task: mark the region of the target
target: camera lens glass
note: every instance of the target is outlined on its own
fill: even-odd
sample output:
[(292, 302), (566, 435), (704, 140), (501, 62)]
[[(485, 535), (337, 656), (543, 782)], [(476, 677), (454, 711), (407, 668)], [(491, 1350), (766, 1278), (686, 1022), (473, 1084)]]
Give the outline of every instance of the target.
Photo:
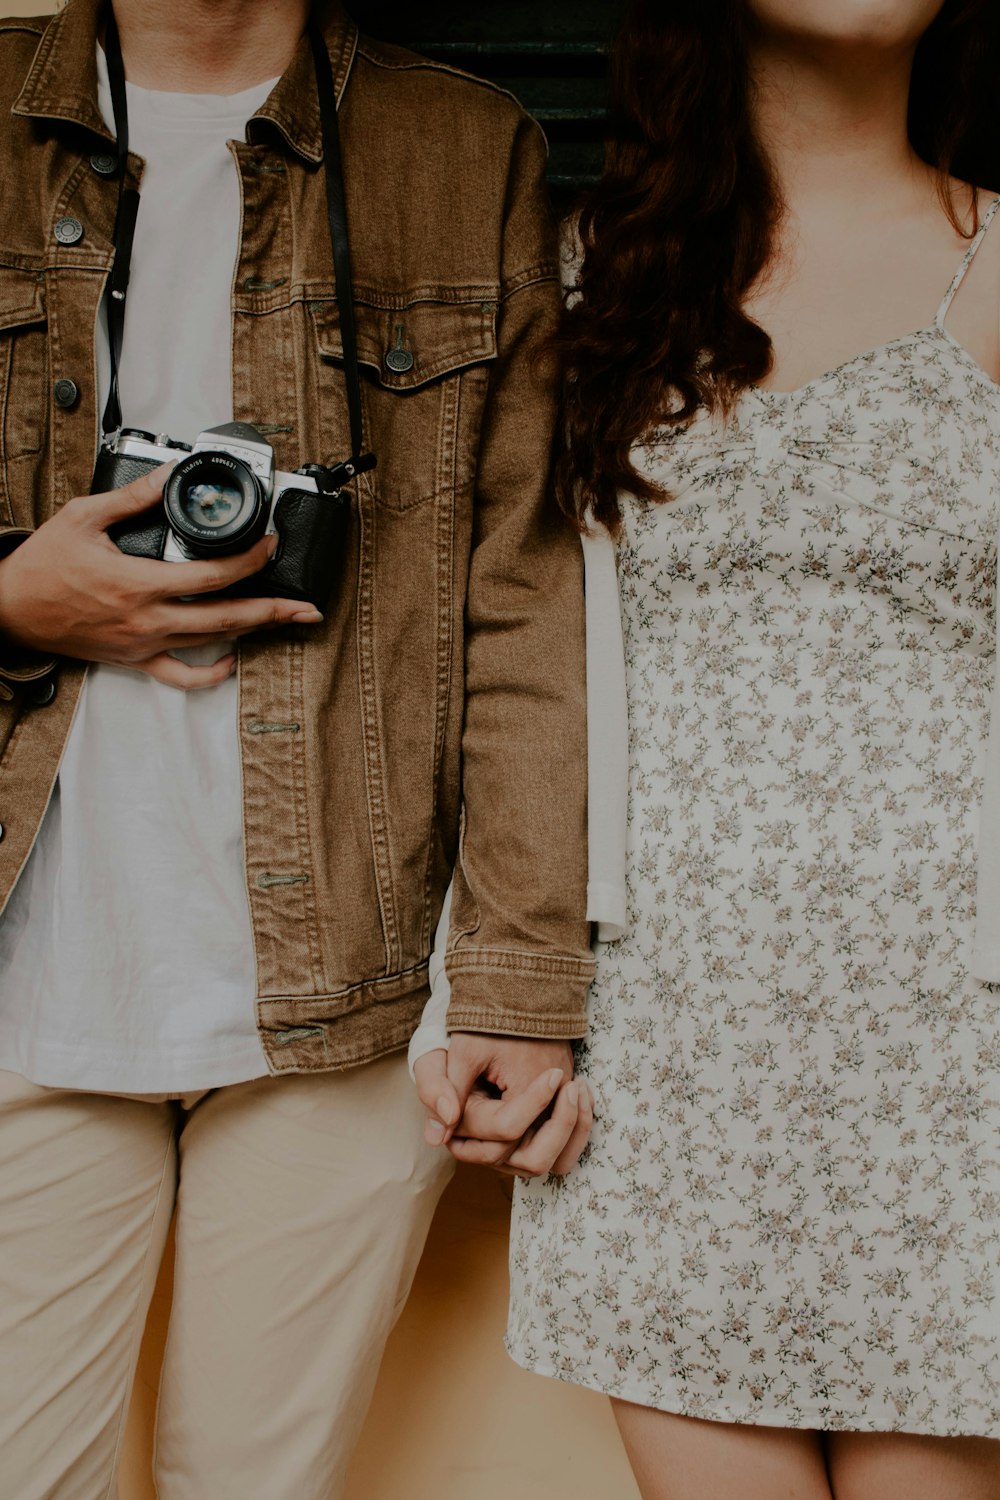
[(241, 551), (251, 546), (266, 530), (269, 504), (258, 479), (246, 464), (228, 453), (199, 451), (178, 462), (169, 476), (164, 491), (164, 504), (169, 522), (177, 537), (190, 552), (203, 555)]
[(243, 493), (236, 487), (215, 482), (197, 481), (186, 485), (179, 498), (179, 503), (188, 519), (196, 526), (214, 529), (226, 526), (239, 515), (243, 502)]

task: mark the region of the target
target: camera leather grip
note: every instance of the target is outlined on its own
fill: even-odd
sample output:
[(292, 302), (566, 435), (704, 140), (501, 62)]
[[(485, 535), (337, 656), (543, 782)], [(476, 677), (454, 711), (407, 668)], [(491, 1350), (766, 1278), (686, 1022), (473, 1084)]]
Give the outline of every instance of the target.
[(307, 491), (287, 489), (279, 497), (274, 508), (274, 522), (280, 542), (277, 554), (265, 568), (244, 583), (240, 591), (260, 597), (283, 597), (308, 601), (321, 610), (328, 602), (340, 573), (340, 560), (345, 546), (350, 515), (350, 498), (344, 491), (331, 495)]
[[(132, 518), (116, 523), (109, 528), (109, 534), (121, 551), (129, 555), (157, 560), (162, 559), (167, 531), (167, 525), (162, 503), (158, 502), (138, 519)], [(133, 456), (116, 454), (102, 447), (97, 456), (90, 494), (100, 494), (119, 488), (159, 466), (158, 461)]]

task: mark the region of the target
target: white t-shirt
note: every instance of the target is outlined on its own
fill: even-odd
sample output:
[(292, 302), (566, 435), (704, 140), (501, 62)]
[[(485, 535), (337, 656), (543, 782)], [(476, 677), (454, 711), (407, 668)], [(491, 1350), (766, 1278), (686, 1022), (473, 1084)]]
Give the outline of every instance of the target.
[[(43, 1085), (138, 1093), (179, 1093), (243, 1081), (268, 1072), (255, 1024), (254, 954), (244, 870), (236, 678), (208, 690), (184, 693), (129, 670), (100, 665), (90, 669), (47, 816), (0, 926), (0, 1065)], [(240, 183), (226, 140), (243, 137), (246, 122), (272, 89), (274, 80), (232, 96), (180, 95), (127, 86), (130, 146), (146, 160), (134, 245), (120, 377), (124, 423), (191, 442), (201, 430), (232, 420), (230, 292), (240, 237)], [(109, 379), (106, 334), (98, 332), (101, 410)], [(103, 52), (98, 51), (100, 104), (110, 125), (112, 116)], [(213, 661), (225, 652), (217, 647), (187, 653), (190, 660)]]

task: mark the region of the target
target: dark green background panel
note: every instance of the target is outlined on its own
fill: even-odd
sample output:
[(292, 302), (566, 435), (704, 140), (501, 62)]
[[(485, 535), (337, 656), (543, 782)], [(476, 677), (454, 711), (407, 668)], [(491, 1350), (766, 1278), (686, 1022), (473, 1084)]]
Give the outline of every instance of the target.
[(606, 105), (607, 52), (625, 0), (515, 0), (494, 4), (462, 4), (452, 0), (431, 0), (427, 3), (399, 3), (395, 0), (361, 0), (349, 7), (364, 31), (488, 77), (512, 91), (541, 123), (550, 141), (550, 183), (559, 207), (564, 209), (581, 189), (599, 174)]

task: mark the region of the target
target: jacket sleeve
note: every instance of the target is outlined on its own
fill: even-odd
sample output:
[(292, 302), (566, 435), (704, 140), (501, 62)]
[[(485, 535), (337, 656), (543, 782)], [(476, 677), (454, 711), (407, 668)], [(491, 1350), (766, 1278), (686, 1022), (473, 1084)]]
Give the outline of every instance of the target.
[[(0, 701), (9, 701), (14, 695), (15, 688), (47, 676), (55, 670), (57, 663), (55, 659), (19, 646), (0, 635)], [(31, 533), (28, 529), (11, 527), (0, 527), (0, 562), (18, 547)]]
[(498, 347), (480, 445), (466, 608), (462, 831), (454, 881), (446, 970), (451, 987), (448, 1029), (558, 1038), (580, 1037), (586, 1029), (585, 998), (593, 967), (586, 916), (587, 855), (586, 834), (587, 760), (583, 577), (579, 538), (558, 511), (551, 494), (550, 467), (557, 394), (554, 378), (538, 355), (558, 316), (559, 294), (556, 239), (543, 186), (545, 147), (539, 128), (523, 118), (514, 143), (505, 217)]

